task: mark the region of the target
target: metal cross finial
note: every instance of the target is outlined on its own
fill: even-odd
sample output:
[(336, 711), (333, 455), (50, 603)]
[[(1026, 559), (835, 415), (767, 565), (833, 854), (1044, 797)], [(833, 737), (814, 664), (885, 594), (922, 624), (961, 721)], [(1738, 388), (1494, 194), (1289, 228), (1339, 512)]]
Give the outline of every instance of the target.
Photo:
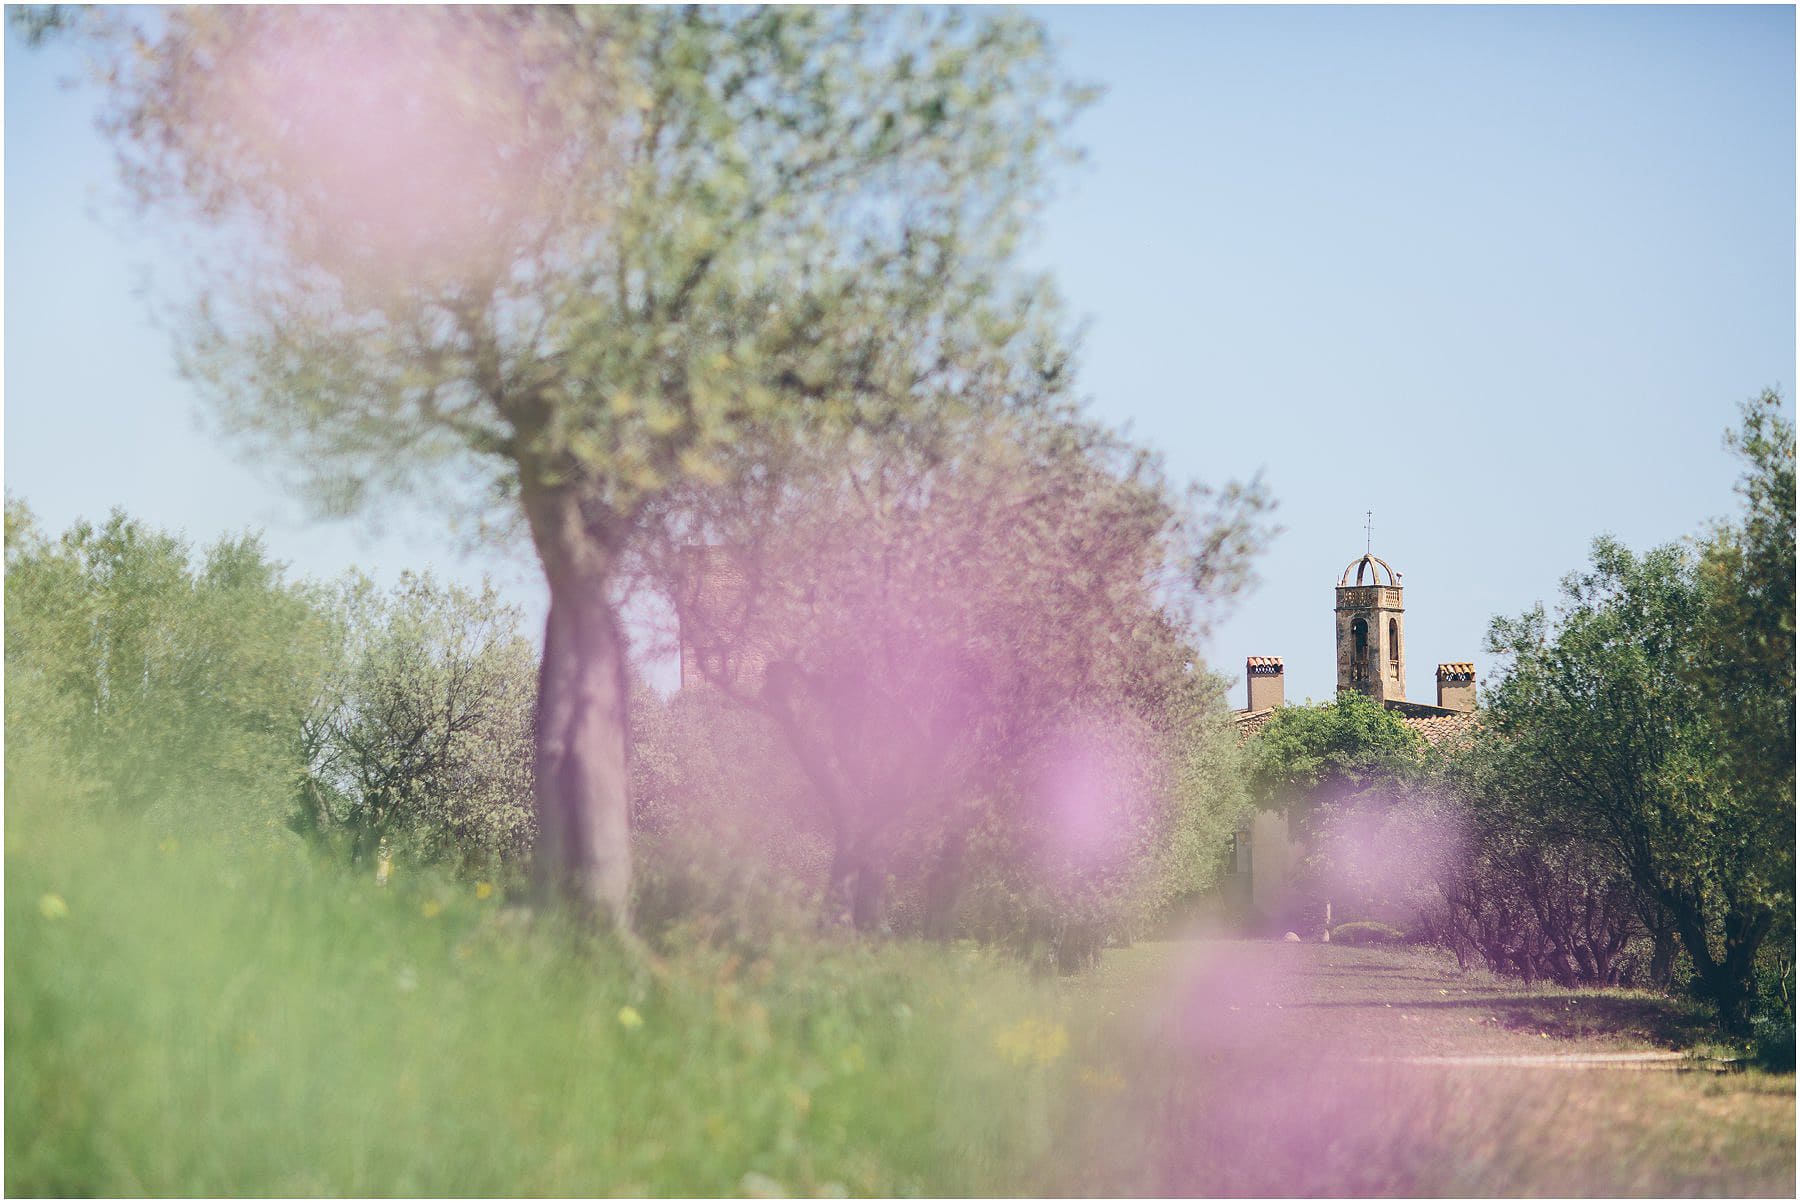
[(1365, 520), (1366, 548), (1365, 548), (1366, 554), (1372, 554), (1372, 510), (1366, 511)]

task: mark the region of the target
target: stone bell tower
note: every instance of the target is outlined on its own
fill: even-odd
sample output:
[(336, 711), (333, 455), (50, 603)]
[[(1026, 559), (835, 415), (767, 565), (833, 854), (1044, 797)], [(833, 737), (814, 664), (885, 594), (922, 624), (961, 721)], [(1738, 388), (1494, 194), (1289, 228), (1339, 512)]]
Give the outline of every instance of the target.
[(1405, 676), (1404, 647), (1404, 613), (1400, 575), (1380, 559), (1368, 554), (1348, 564), (1337, 585), (1335, 615), (1338, 691), (1357, 690), (1379, 701), (1404, 700)]

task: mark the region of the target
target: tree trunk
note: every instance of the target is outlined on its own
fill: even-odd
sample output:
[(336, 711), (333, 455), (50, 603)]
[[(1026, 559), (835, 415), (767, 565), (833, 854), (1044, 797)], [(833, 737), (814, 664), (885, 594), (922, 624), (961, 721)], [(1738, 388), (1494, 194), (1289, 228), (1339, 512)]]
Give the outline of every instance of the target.
[(629, 790), (629, 684), (625, 642), (609, 594), (614, 551), (587, 532), (576, 500), (565, 494), (527, 494), (526, 507), (550, 592), (534, 739), (538, 833), (533, 865), (539, 902), (573, 904), (584, 916), (618, 929), (628, 929), (631, 877)]
[(830, 869), (823, 920), (826, 927), (842, 927), (847, 925), (864, 934), (888, 934), (887, 901), (887, 876), (880, 858), (873, 854), (865, 841), (860, 840), (851, 845), (840, 840)]
[(1674, 961), (1677, 949), (1676, 938), (1672, 931), (1665, 929), (1652, 931), (1652, 954), (1648, 970), (1649, 985), (1657, 991), (1668, 991), (1672, 982)]
[(922, 933), (925, 938), (947, 943), (954, 933), (956, 908), (966, 876), (967, 833), (958, 824), (947, 831), (926, 881)]
[(1723, 955), (1715, 958), (1698, 907), (1684, 908), (1672, 905), (1676, 927), (1695, 967), (1698, 992), (1713, 1004), (1721, 1023), (1736, 1034), (1748, 1030), (1751, 1006), (1754, 1001), (1754, 957), (1772, 923), (1772, 912), (1763, 907), (1733, 907), (1723, 918)]

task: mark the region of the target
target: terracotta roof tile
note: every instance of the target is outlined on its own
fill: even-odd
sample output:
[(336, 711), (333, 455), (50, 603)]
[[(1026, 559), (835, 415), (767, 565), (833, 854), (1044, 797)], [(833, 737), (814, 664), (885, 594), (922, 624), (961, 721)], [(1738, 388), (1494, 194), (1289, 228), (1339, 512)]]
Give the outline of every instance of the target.
[[(1401, 720), (1429, 744), (1436, 746), (1461, 741), (1473, 733), (1478, 717), (1477, 712), (1447, 712), (1425, 704), (1401, 703), (1416, 713), (1400, 713)], [(1276, 713), (1276, 708), (1235, 711), (1232, 716), (1240, 742), (1260, 733)]]
[(1253, 711), (1248, 710), (1234, 712), (1232, 718), (1237, 727), (1240, 742), (1258, 733), (1274, 715), (1276, 709), (1271, 707)]
[(1438, 746), (1463, 740), (1473, 732), (1477, 716), (1475, 712), (1462, 712), (1450, 714), (1403, 716), (1402, 721), (1431, 745)]

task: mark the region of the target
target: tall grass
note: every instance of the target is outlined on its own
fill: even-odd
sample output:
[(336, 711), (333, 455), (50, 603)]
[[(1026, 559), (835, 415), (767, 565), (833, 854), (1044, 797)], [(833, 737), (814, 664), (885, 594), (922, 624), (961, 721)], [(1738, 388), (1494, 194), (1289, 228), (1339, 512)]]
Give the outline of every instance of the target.
[(1006, 1046), (1006, 1031), (1060, 1032), (1058, 989), (970, 950), (779, 941), (754, 958), (699, 945), (665, 957), (639, 957), (526, 916), (481, 886), (397, 874), (387, 888), (321, 864), (298, 845), (274, 837), (238, 846), (161, 840), (137, 823), (80, 821), (12, 790), (6, 837), (6, 1190), (13, 1194), (387, 1195), (832, 1194), (1007, 1193), (1049, 1151), (1044, 1099), (1061, 1049)]
[[(664, 928), (655, 953), (629, 952), (513, 908), (481, 883), (398, 872), (386, 887), (328, 864), (277, 829), (235, 842), (170, 835), (142, 821), (88, 819), (15, 781), (8, 788), (5, 843), (5, 1190), (13, 1195), (1197, 1195), (1792, 1194), (1793, 1077), (1445, 1069), (1364, 1060), (1372, 1052), (1542, 1049), (1599, 1035), (1575, 1010), (1618, 1016), (1619, 1002), (1458, 976), (1451, 961), (1418, 953), (1258, 944), (1174, 944), (1108, 952), (1098, 969), (1074, 978), (1037, 978), (968, 946), (845, 942), (757, 929)], [(1481, 1021), (1517, 1013), (1524, 1035)], [(1256, 967), (1291, 962), (1298, 976), (1270, 977)], [(1225, 968), (1195, 977), (1209, 955)]]

